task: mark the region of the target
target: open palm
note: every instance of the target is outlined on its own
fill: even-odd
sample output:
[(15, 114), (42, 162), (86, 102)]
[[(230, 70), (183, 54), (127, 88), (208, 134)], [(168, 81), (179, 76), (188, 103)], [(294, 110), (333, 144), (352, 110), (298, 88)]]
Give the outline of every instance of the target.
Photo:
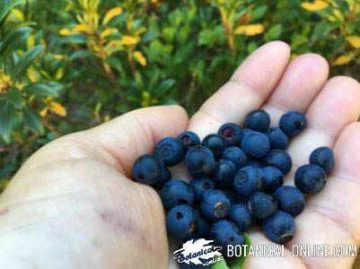
[[(156, 141), (165, 136), (174, 136), (186, 129), (194, 130), (202, 137), (217, 130), (220, 125), (226, 122), (241, 123), (249, 112), (261, 107), (270, 113), (274, 126), (283, 113), (290, 110), (305, 112), (310, 126), (292, 141), (289, 150), (294, 162), (293, 169), (284, 184), (293, 184), (293, 171), (300, 165), (307, 163), (309, 155), (314, 148), (324, 145), (334, 147), (337, 166), (323, 191), (309, 199), (305, 210), (296, 218), (297, 230), (295, 237), (286, 245), (289, 249), (294, 244), (358, 244), (360, 239), (360, 124), (356, 122), (360, 112), (360, 84), (349, 77), (335, 77), (328, 80), (328, 65), (322, 57), (314, 54), (304, 54), (289, 62), (290, 48), (282, 42), (271, 42), (258, 49), (239, 67), (229, 81), (212, 96), (189, 121), (184, 110), (176, 106), (156, 107), (134, 111), (96, 128), (66, 136), (51, 143), (37, 152), (24, 164), (0, 199), (0, 268), (35, 268), (167, 268), (169, 255), (163, 209), (158, 195), (150, 187), (133, 182), (129, 177), (136, 157), (151, 151)], [(350, 268), (354, 258), (297, 258), (289, 256), (279, 258), (249, 258), (247, 268), (334, 268)], [(259, 232), (254, 230), (249, 232), (253, 244), (273, 244)]]

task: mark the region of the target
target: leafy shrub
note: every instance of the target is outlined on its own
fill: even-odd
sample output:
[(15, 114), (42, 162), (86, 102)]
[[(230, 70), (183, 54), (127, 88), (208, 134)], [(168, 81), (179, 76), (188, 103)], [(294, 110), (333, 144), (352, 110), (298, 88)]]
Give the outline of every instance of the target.
[(181, 104), (191, 113), (227, 79), (231, 73), (247, 55), (265, 42), (278, 39), (288, 42), (292, 47), (292, 56), (311, 51), (324, 55), (333, 67), (333, 74), (345, 74), (359, 77), (360, 57), (360, 3), (356, 0), (269, 1), (263, 0), (189, 0), (176, 1), (144, 0), (105, 1), (97, 0), (59, 0), (55, 1), (39, 0), (1, 0), (0, 5), (0, 156), (1, 167), (0, 176), (4, 182), (34, 150), (62, 134), (89, 127), (136, 108), (160, 104)]

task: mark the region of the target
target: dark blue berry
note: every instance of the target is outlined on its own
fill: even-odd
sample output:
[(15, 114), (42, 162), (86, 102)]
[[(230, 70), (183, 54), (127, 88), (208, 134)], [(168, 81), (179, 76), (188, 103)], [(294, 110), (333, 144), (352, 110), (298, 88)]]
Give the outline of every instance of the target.
[(196, 145), (200, 145), (201, 143), (200, 139), (197, 134), (191, 131), (184, 131), (177, 137), (181, 142), (182, 140), (183, 145), (187, 148), (188, 148), (192, 147)]
[(333, 152), (331, 148), (327, 147), (320, 147), (316, 149), (311, 153), (309, 160), (311, 164), (317, 165), (324, 169), (325, 173), (331, 173), (335, 165), (335, 161)]
[(279, 122), (279, 126), (284, 133), (289, 137), (293, 137), (297, 135), (305, 129), (307, 125), (307, 120), (304, 114), (300, 113), (296, 111), (290, 111), (292, 112), (288, 112), (281, 117)]
[(215, 220), (220, 219), (225, 217), (229, 214), (231, 205), (230, 201), (222, 191), (218, 190), (210, 190), (203, 194), (203, 200), (201, 204), (201, 210), (204, 216), (208, 218), (208, 219)]
[(240, 232), (238, 228), (235, 223), (232, 222), (227, 220), (219, 220), (212, 225), (210, 232), (211, 236), (215, 241), (215, 242), (221, 246), (226, 249), (228, 245), (244, 245), (245, 243), (245, 238)]
[(215, 189), (216, 185), (213, 179), (207, 178), (198, 178), (190, 181), (190, 185), (192, 186), (194, 192), (195, 198), (198, 201), (202, 200), (203, 195), (206, 191), (210, 190)]
[(251, 213), (245, 204), (241, 203), (237, 204), (233, 204), (231, 207), (230, 216), (232, 220), (237, 226), (241, 232), (245, 232), (249, 229), (252, 222), (252, 217)]
[(262, 192), (256, 192), (251, 195), (251, 196), (248, 202), (248, 207), (253, 216), (258, 219), (264, 219), (274, 214), (277, 209), (277, 203), (275, 199), (271, 196)]
[(232, 146), (234, 147), (229, 147), (224, 150), (222, 154), (222, 158), (225, 160), (228, 160), (232, 162), (236, 167), (238, 169), (246, 165), (247, 161), (247, 157), (244, 151), (238, 147), (236, 147)]
[(224, 150), (225, 148), (225, 142), (223, 137), (219, 135), (215, 134), (210, 134), (205, 137), (202, 144), (206, 147), (210, 149), (213, 153), (216, 158), (219, 158)]
[(268, 129), (270, 125), (270, 117), (268, 113), (266, 111), (262, 110), (256, 110), (247, 115), (245, 119), (244, 125), (246, 128), (261, 132), (266, 132)]
[(280, 210), (265, 220), (263, 224), (263, 231), (266, 237), (270, 240), (276, 243), (280, 244), (284, 244), (290, 241), (293, 237), (295, 233), (295, 222), (293, 217), (289, 214)]
[(242, 134), (242, 130), (240, 126), (234, 123), (226, 123), (221, 126), (218, 131), (218, 134), (224, 138), (225, 143), (227, 147), (234, 146), (239, 146), (240, 144)]
[(272, 193), (273, 192), (277, 189), (283, 184), (283, 180), (284, 176), (282, 172), (276, 167), (272, 166), (267, 166), (262, 169), (262, 173), (263, 189), (266, 192)]
[(300, 214), (304, 208), (305, 206), (305, 198), (302, 192), (298, 191), (300, 190), (295, 187), (291, 186), (283, 186), (276, 190), (274, 194), (274, 198), (278, 201), (278, 205), (279, 209), (280, 209), (292, 215), (292, 216), (296, 216)]
[(192, 236), (196, 229), (199, 214), (191, 207), (187, 205), (179, 205), (174, 207), (168, 212), (166, 220), (167, 228), (168, 232), (175, 237), (179, 239), (184, 239)]
[(248, 155), (255, 158), (260, 158), (264, 156), (269, 152), (270, 148), (270, 143), (269, 139), (266, 134), (260, 133), (262, 132), (252, 131), (248, 131), (243, 137), (241, 143), (241, 147), (247, 155)]
[(320, 166), (312, 164), (308, 164), (302, 166), (298, 168), (295, 174), (295, 184), (298, 189), (304, 193), (309, 194), (313, 194), (317, 193), (322, 190), (326, 182), (326, 176), (325, 172)]
[(203, 238), (207, 236), (210, 231), (210, 226), (206, 219), (201, 216), (200, 217), (200, 213), (199, 215), (195, 232), (195, 236), (198, 238)]
[(185, 153), (185, 148), (183, 144), (179, 139), (171, 137), (166, 137), (162, 139), (155, 145), (155, 154), (161, 159), (162, 159), (166, 166), (171, 166), (175, 165), (179, 163), (184, 159)]
[(198, 145), (193, 147), (189, 149), (186, 155), (185, 160), (186, 166), (190, 174), (194, 177), (205, 177), (209, 175), (213, 172), (214, 169), (216, 164), (214, 156), (211, 150), (203, 146)]
[(169, 209), (177, 205), (186, 204), (190, 205), (193, 203), (194, 199), (193, 189), (191, 187), (188, 183), (181, 180), (175, 179), (171, 179), (164, 185), (160, 192), (160, 194), (163, 204), (166, 209)]
[(237, 171), (237, 172), (234, 179), (234, 187), (237, 193), (244, 199), (246, 199), (250, 197), (254, 192), (259, 191), (262, 189), (262, 172), (260, 168), (253, 167), (249, 166), (246, 166)]
[(234, 177), (236, 172), (236, 168), (234, 164), (230, 161), (226, 160), (220, 160), (217, 164), (214, 171), (213, 176), (214, 179), (216, 183), (220, 186), (224, 187), (228, 186), (232, 186), (233, 184)]
[(282, 150), (274, 149), (276, 150), (272, 150), (265, 156), (264, 161), (267, 165), (274, 166), (278, 168), (285, 176), (291, 169), (292, 165), (292, 161), (290, 156), (286, 151)]
[(270, 129), (267, 133), (267, 135), (270, 141), (270, 145), (272, 149), (281, 149), (285, 150), (288, 146), (289, 142), (289, 139), (287, 135), (279, 128), (270, 128)]
[(165, 176), (164, 171), (164, 165), (160, 158), (156, 156), (148, 154), (140, 157), (136, 160), (134, 165), (133, 168), (132, 175), (134, 179), (135, 180), (141, 183), (151, 185), (162, 183)]

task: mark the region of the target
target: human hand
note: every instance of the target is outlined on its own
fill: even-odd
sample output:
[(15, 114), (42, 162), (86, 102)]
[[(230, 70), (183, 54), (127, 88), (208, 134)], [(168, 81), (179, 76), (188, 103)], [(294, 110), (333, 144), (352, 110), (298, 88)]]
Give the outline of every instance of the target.
[[(167, 268), (169, 254), (163, 210), (159, 196), (150, 187), (133, 182), (130, 178), (132, 166), (137, 157), (152, 150), (155, 142), (165, 136), (174, 136), (186, 129), (193, 130), (202, 137), (211, 132), (216, 132), (219, 126), (226, 122), (241, 122), (250, 111), (263, 107), (272, 116), (272, 122), (276, 124), (281, 114), (290, 110), (306, 111), (310, 127), (292, 141), (289, 150), (294, 162), (293, 172), (299, 165), (306, 163), (312, 150), (320, 145), (334, 147), (337, 166), (323, 191), (309, 199), (305, 210), (296, 218), (297, 230), (295, 237), (286, 246), (290, 248), (294, 244), (358, 244), (360, 239), (360, 148), (360, 124), (356, 122), (360, 112), (360, 84), (349, 77), (336, 77), (328, 80), (328, 64), (319, 55), (309, 54), (302, 55), (289, 63), (289, 47), (281, 42), (271, 42), (258, 49), (241, 65), (229, 81), (211, 97), (189, 121), (183, 109), (175, 106), (156, 107), (134, 111), (95, 128), (63, 137), (47, 145), (36, 153), (24, 164), (0, 198), (0, 268)], [(350, 268), (354, 258), (298, 258), (289, 256), (274, 258), (258, 257), (249, 259), (247, 268), (333, 268)], [(250, 236), (253, 244), (273, 244), (257, 231), (251, 231)], [(284, 182), (292, 184), (293, 171)]]

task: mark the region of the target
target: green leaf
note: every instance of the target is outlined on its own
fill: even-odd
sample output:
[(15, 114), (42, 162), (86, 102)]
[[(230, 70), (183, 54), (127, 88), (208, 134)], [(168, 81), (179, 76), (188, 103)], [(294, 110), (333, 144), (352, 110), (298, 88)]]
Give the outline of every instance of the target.
[(252, 11), (251, 10), (250, 16), (250, 20), (251, 22), (261, 19), (265, 14), (268, 9), (268, 6), (267, 5), (264, 5), (257, 7)]
[(16, 29), (5, 35), (1, 44), (0, 49), (0, 57), (6, 57), (10, 52), (15, 50), (18, 49), (19, 45), (29, 36), (32, 31), (32, 28), (28, 27), (21, 27)]
[(4, 94), (0, 95), (0, 99), (5, 100), (12, 104), (13, 106), (17, 108), (21, 108), (22, 106), (22, 98), (21, 94), (19, 90), (15, 88), (12, 88)]
[(30, 94), (33, 94), (38, 97), (57, 97), (62, 89), (62, 85), (60, 83), (54, 82), (50, 82), (46, 83), (39, 83), (28, 85), (29, 86), (25, 87), (25, 91)]
[(211, 266), (211, 269), (229, 269), (225, 260), (223, 260), (221, 261), (216, 263)]
[(11, 10), (13, 8), (18, 5), (22, 4), (26, 1), (22, 0), (1, 0), (0, 3), (0, 24), (6, 16)]
[(1, 137), (7, 144), (11, 142), (11, 137), (10, 137), (15, 121), (15, 109), (13, 105), (6, 101), (2, 101), (1, 103), (0, 101), (0, 135)]
[(249, 247), (251, 244), (250, 238), (249, 238), (248, 234), (244, 234), (245, 241), (245, 245), (249, 246), (245, 249), (247, 250), (246, 254), (241, 256), (241, 257), (236, 258), (233, 262), (230, 263), (230, 268), (233, 269), (243, 269), (246, 261), (249, 255)]
[(266, 33), (264, 37), (266, 41), (274, 40), (279, 38), (282, 32), (282, 26), (281, 24), (277, 24), (273, 26), (266, 32)]
[(23, 57), (22, 56), (16, 66), (13, 76), (13, 77), (15, 80), (19, 80), (20, 76), (22, 75), (35, 59), (40, 55), (43, 50), (43, 46), (41, 45), (37, 45), (39, 46), (36, 46), (26, 52)]
[(173, 79), (165, 79), (167, 80), (163, 80), (155, 90), (154, 92), (154, 96), (157, 97), (163, 96), (169, 90), (175, 85), (175, 80)]
[(44, 129), (39, 116), (38, 115), (31, 107), (27, 106), (26, 106), (23, 111), (24, 118), (24, 122), (27, 127), (33, 132), (42, 134), (44, 133)]

